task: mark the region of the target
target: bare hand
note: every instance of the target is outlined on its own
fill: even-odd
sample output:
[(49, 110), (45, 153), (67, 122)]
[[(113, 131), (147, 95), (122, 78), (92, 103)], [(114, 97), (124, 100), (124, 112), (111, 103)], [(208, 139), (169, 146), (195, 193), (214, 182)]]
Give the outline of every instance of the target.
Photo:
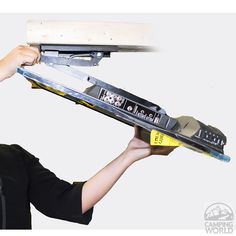
[(133, 164), (136, 161), (149, 156), (153, 154), (163, 155), (167, 155), (177, 147), (157, 147), (153, 148), (147, 143), (139, 139), (140, 135), (140, 128), (135, 126), (135, 135), (129, 143), (127, 149), (120, 155), (101, 170), (84, 184), (82, 194), (82, 212), (85, 213), (106, 195), (107, 193), (117, 181), (129, 166)]
[(125, 151), (127, 157), (130, 158), (130, 161), (133, 162), (147, 157), (151, 155), (168, 155), (177, 147), (167, 146), (161, 146), (153, 147), (149, 144), (145, 142), (140, 139), (140, 130), (141, 128), (137, 126), (135, 126), (135, 134), (134, 136), (129, 143), (127, 148)]
[(40, 58), (40, 54), (38, 49), (34, 47), (20, 45), (14, 49), (6, 56), (1, 60), (0, 61), (0, 81), (9, 78), (13, 75), (15, 74), (17, 67), (27, 65), (32, 65), (39, 62)]

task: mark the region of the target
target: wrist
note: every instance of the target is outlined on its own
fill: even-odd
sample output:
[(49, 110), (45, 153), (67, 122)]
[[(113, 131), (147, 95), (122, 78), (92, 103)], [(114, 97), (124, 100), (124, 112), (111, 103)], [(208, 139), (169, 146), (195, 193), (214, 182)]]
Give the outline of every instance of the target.
[(6, 63), (3, 58), (1, 61), (0, 59), (0, 81), (2, 81), (10, 77), (9, 71), (6, 69), (7, 67)]
[(125, 166), (126, 165), (128, 167), (133, 164), (136, 160), (132, 157), (134, 157), (134, 154), (133, 156), (130, 149), (129, 151), (128, 147), (120, 156)]

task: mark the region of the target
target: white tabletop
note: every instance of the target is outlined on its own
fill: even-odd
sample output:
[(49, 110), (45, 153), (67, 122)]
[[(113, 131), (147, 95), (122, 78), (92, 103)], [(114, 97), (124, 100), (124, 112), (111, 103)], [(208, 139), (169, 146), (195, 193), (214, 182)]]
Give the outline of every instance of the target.
[(28, 21), (27, 26), (27, 43), (36, 45), (45, 44), (77, 45), (95, 45), (118, 46), (120, 51), (150, 51), (150, 26), (147, 24), (138, 23), (110, 22), (89, 22), (67, 21)]

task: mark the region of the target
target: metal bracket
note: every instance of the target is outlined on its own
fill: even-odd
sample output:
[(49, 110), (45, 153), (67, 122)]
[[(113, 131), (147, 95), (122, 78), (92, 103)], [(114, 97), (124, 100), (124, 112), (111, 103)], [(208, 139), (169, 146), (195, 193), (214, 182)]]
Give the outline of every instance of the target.
[(41, 58), (41, 62), (43, 62), (50, 65), (57, 64), (57, 65), (72, 66), (97, 66), (99, 62), (100, 62), (104, 55), (104, 52), (92, 52), (86, 53), (88, 52), (83, 53), (73, 54), (62, 54), (58, 51), (45, 51), (44, 53), (43, 51)]

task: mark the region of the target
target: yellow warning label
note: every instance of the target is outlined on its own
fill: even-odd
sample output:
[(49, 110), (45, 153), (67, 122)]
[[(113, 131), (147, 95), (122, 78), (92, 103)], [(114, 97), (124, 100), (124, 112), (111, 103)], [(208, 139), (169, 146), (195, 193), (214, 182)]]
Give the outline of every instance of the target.
[(151, 132), (150, 143), (152, 146), (181, 146), (182, 144), (181, 142), (176, 139), (173, 138), (167, 135), (156, 130), (152, 130)]

